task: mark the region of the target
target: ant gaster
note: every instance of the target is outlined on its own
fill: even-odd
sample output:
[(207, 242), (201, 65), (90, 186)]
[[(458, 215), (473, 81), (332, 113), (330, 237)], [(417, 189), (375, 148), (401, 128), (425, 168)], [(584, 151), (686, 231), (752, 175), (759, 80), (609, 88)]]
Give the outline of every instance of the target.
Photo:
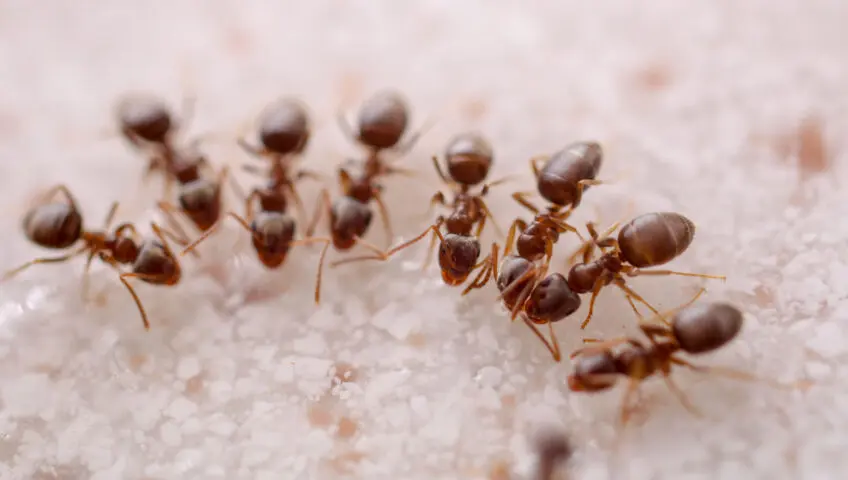
[[(501, 298), (514, 320), (521, 312), (523, 320), (551, 353), (555, 361), (561, 361), (561, 352), (552, 325), (574, 313), (581, 306), (581, 300), (561, 274), (556, 273), (546, 276), (553, 252), (553, 247), (562, 233), (572, 232), (581, 237), (577, 229), (565, 222), (581, 201), (583, 192), (588, 186), (600, 184), (595, 178), (602, 164), (602, 151), (599, 144), (592, 142), (580, 142), (569, 145), (553, 155), (541, 169), (537, 165), (538, 158), (531, 159), (531, 166), (537, 181), (537, 189), (549, 203), (547, 210), (543, 212), (525, 198), (527, 193), (514, 193), (513, 198), (536, 215), (532, 223), (528, 224), (520, 219), (515, 220), (510, 228), (499, 274), (495, 271)], [(550, 341), (537, 329), (536, 324), (548, 325)], [(516, 241), (517, 255), (509, 255), (516, 232), (520, 232)]]
[[(150, 327), (146, 313), (139, 298), (129, 282), (128, 278), (136, 278), (151, 284), (171, 286), (177, 284), (182, 276), (178, 261), (168, 245), (165, 236), (182, 245), (188, 244), (184, 239), (176, 238), (173, 234), (153, 223), (151, 225), (156, 238), (139, 242), (135, 226), (130, 223), (123, 223), (110, 232), (108, 230), (118, 208), (118, 202), (112, 204), (102, 230), (86, 230), (83, 226), (83, 219), (74, 197), (66, 186), (59, 185), (47, 191), (43, 200), (26, 214), (22, 222), (24, 231), (28, 239), (39, 246), (50, 249), (65, 250), (82, 241), (82, 245), (69, 253), (59, 257), (37, 258), (7, 273), (2, 280), (6, 280), (35, 264), (63, 262), (87, 253), (87, 258), (84, 273), (83, 295), (87, 292), (87, 273), (95, 256), (120, 271), (120, 265), (131, 265), (131, 272), (120, 273), (119, 278), (134, 299), (146, 330)], [(49, 201), (59, 192), (65, 196), (66, 202)]]
[[(455, 136), (449, 143), (444, 155), (448, 174), (444, 173), (437, 157), (433, 156), (433, 164), (441, 180), (451, 188), (453, 197), (449, 205), (443, 192), (438, 192), (431, 198), (431, 206), (437, 204), (451, 207), (451, 212), (447, 217), (440, 215), (434, 223), (417, 236), (383, 253), (346, 259), (334, 263), (333, 265), (368, 259), (383, 260), (423, 239), (432, 231), (428, 257), (424, 264), (426, 268), (437, 239), (440, 243), (439, 252), (439, 264), (444, 282), (449, 285), (458, 285), (463, 283), (473, 271), (483, 268), (462, 294), (486, 284), (497, 267), (497, 243), (493, 244), (491, 253), (481, 262), (477, 263), (481, 252), (479, 239), (488, 218), (494, 220), (483, 198), (491, 186), (501, 181), (484, 185), (479, 193), (471, 193), (470, 189), (486, 180), (493, 161), (492, 148), (486, 139), (475, 133), (466, 133)], [(444, 235), (440, 230), (443, 225), (445, 229)]]
[(648, 343), (632, 338), (623, 337), (579, 349), (571, 355), (575, 362), (573, 372), (568, 378), (569, 389), (573, 391), (597, 392), (611, 388), (619, 378), (626, 377), (629, 381), (621, 409), (620, 422), (626, 423), (632, 410), (631, 400), (641, 382), (654, 375), (661, 375), (669, 389), (674, 393), (684, 407), (695, 415), (700, 414), (683, 392), (673, 381), (670, 376), (673, 366), (682, 366), (698, 372), (718, 374), (741, 380), (762, 381), (780, 387), (804, 386), (804, 381), (788, 385), (757, 377), (748, 373), (730, 368), (697, 366), (679, 357), (679, 352), (695, 355), (715, 351), (734, 339), (740, 331), (743, 323), (743, 314), (734, 306), (721, 302), (693, 304), (705, 289), (701, 289), (695, 297), (684, 305), (657, 317), (664, 322), (668, 315), (674, 314), (670, 323), (646, 322), (640, 324), (641, 331), (648, 337)]
[[(641, 317), (633, 301), (634, 299), (647, 306), (655, 315), (659, 312), (626, 284), (625, 276), (655, 275), (681, 275), (725, 280), (725, 276), (719, 276), (663, 270), (643, 270), (668, 263), (686, 251), (694, 239), (695, 227), (693, 222), (679, 213), (667, 212), (642, 214), (622, 226), (616, 239), (610, 236), (619, 225), (614, 225), (600, 237), (591, 223), (587, 227), (592, 238), (571, 258), (583, 255), (583, 262), (572, 266), (568, 274), (568, 283), (574, 291), (581, 294), (592, 292), (588, 314), (580, 327), (585, 329), (592, 317), (594, 305), (599, 292), (604, 286), (613, 284), (623, 291), (633, 310)], [(592, 255), (596, 246), (601, 249), (603, 255), (592, 261)]]

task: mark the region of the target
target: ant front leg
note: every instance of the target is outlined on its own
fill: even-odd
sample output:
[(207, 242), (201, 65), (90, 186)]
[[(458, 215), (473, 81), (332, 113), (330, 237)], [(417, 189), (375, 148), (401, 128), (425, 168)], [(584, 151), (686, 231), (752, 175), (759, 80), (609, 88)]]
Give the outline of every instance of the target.
[(527, 197), (533, 194), (533, 192), (513, 192), (512, 197), (517, 203), (531, 211), (534, 215), (539, 213), (539, 208), (537, 207), (527, 200), (526, 196)]
[(139, 278), (144, 278), (146, 275), (129, 272), (127, 273), (123, 273), (119, 275), (119, 279), (128, 291), (136, 304), (142, 319), (144, 329), (148, 331), (150, 330), (150, 325), (149, 320), (140, 298), (132, 286), (127, 279), (136, 277)]
[(463, 290), (462, 295), (467, 295), (471, 290), (481, 288), (486, 285), (493, 275), (496, 280), (497, 278), (498, 244), (493, 242), (491, 252), (480, 266), (484, 267), (467, 287)]
[[(492, 214), (485, 201), (480, 197), (474, 197), (475, 202), (477, 203), (479, 207), (484, 213), (485, 217), (488, 217), (491, 221), (493, 227), (498, 237), (503, 237), (503, 232)], [(477, 234), (478, 238), (482, 230), (482, 226), (480, 226)]]
[(316, 304), (320, 304), (320, 296), (323, 274), (323, 268), (326, 255), (332, 242), (332, 239), (321, 237), (309, 237), (294, 241), (289, 244), (290, 246), (305, 245), (316, 243), (324, 243), (324, 246), (321, 251), (319, 258), (319, 262), (316, 275), (316, 281), (314, 293), (314, 300)]
[[(326, 213), (329, 222), (332, 222), (332, 201), (330, 197), (329, 189), (325, 188), (320, 192), (320, 197), (313, 214), (313, 217), (306, 229), (306, 236), (311, 237), (316, 229), (321, 217), (322, 213)], [(332, 225), (330, 225), (330, 231), (332, 231)]]
[(604, 183), (598, 180), (590, 179), (586, 179), (578, 181), (577, 186), (572, 203), (572, 208), (578, 207), (581, 201), (584, 190), (590, 186), (600, 185)]
[(393, 149), (401, 155), (405, 155), (411, 151), (420, 139), (422, 135), (431, 129), (435, 123), (435, 120), (427, 119), (418, 130), (409, 136), (407, 140), (403, 142), (397, 147)]
[(226, 212), (223, 216), (210, 227), (207, 231), (202, 233), (199, 237), (192, 242), (186, 245), (180, 253), (180, 256), (190, 253), (197, 255), (194, 251), (196, 247), (211, 236), (218, 228), (225, 217), (229, 217), (233, 219), (252, 236), (256, 237), (250, 225), (252, 217), (244, 218), (233, 212)]
[(443, 220), (440, 218), (437, 222), (430, 226), (417, 236), (385, 252), (359, 239), (356, 241), (375, 253), (373, 255), (369, 255), (346, 258), (332, 263), (330, 267), (336, 267), (343, 264), (366, 260), (378, 260), (385, 261), (396, 253), (413, 245), (424, 238), (427, 234), (431, 232), (441, 240), (443, 241), (444, 239), (439, 230)]
[[(169, 228), (176, 232), (177, 235), (187, 244), (189, 244), (188, 236), (185, 231), (179, 223), (176, 217), (181, 211), (177, 206), (165, 201), (161, 201), (157, 203), (158, 209), (162, 212), (164, 216)], [(194, 256), (198, 255), (195, 251)]]
[(425, 216), (428, 217), (433, 214), (433, 209), (438, 205), (442, 206), (446, 206), (446, 199), (444, 193), (438, 190), (431, 198), (429, 204), (428, 209)]
[(378, 188), (374, 188), (372, 192), (373, 198), (377, 204), (379, 213), (382, 220), (387, 241), (387, 246), (390, 246), (394, 238), (394, 236), (387, 208), (383, 200), (380, 192)]
[(435, 169), (439, 177), (443, 183), (451, 187), (454, 183), (444, 172), (442, 169), (437, 156), (433, 155), (432, 158), (432, 162)]
[(52, 199), (57, 193), (61, 193), (65, 198), (73, 211), (78, 211), (78, 206), (75, 198), (68, 187), (64, 184), (59, 184), (47, 190), (41, 197), (40, 203), (45, 203)]
[(509, 229), (506, 241), (504, 253), (503, 252), (504, 257), (508, 256), (511, 252), (512, 246), (515, 240), (516, 232), (523, 233), (527, 227), (527, 223), (521, 219), (514, 220)]
[(553, 329), (552, 323), (548, 322), (550, 341), (541, 333), (535, 323), (528, 319), (526, 315), (522, 314), (522, 319), (525, 323), (550, 352), (555, 362), (561, 362), (561, 356), (560, 345)]
[(695, 277), (711, 279), (716, 279), (726, 281), (726, 276), (720, 275), (712, 275), (696, 273), (682, 272), (667, 270), (649, 270), (633, 269), (626, 272), (627, 275), (632, 277), (639, 276), (658, 276), (673, 275)]
[(550, 157), (547, 155), (542, 155), (538, 156), (530, 157), (529, 163), (535, 179), (538, 180), (539, 176), (540, 176), (541, 170), (538, 165), (540, 161), (547, 161)]
[[(655, 308), (640, 295), (638, 294), (629, 287), (621, 276), (617, 275), (613, 282), (617, 287), (623, 291), (626, 296), (635, 300), (641, 303), (649, 308), (654, 315), (659, 316), (661, 315), (659, 311)], [(631, 302), (631, 306), (635, 309), (635, 305)], [(641, 317), (641, 313), (640, 315), (637, 310), (637, 316)]]
[(32, 266), (37, 264), (52, 263), (59, 263), (67, 261), (89, 250), (87, 245), (70, 253), (69, 254), (57, 257), (47, 257), (37, 258), (26, 263), (16, 268), (5, 273), (0, 282), (2, 283)]

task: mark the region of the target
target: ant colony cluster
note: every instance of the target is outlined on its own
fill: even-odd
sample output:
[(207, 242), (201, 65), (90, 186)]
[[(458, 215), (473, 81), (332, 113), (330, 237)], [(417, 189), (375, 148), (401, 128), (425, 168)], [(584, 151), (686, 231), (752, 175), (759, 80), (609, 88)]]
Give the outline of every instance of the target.
[[(493, 282), (511, 319), (521, 318), (558, 363), (562, 356), (553, 325), (573, 316), (589, 294), (588, 311), (580, 326), (584, 329), (591, 321), (597, 296), (608, 285), (620, 290), (636, 313), (644, 338), (599, 339), (570, 355), (575, 365), (566, 382), (574, 392), (594, 392), (611, 388), (620, 377), (629, 382), (620, 420), (626, 421), (631, 410), (630, 401), (640, 381), (659, 375), (689, 411), (697, 411), (669, 377), (673, 366), (749, 379), (755, 377), (735, 370), (700, 367), (679, 356), (683, 353), (696, 355), (716, 350), (731, 341), (741, 331), (743, 315), (733, 304), (696, 302), (702, 291), (688, 303), (669, 312), (660, 312), (628, 285), (628, 277), (678, 275), (717, 279), (725, 277), (660, 269), (684, 253), (694, 240), (695, 224), (681, 213), (649, 212), (600, 232), (591, 222), (585, 225), (587, 237), (567, 221), (591, 187), (604, 185), (598, 177), (604, 159), (601, 145), (591, 141), (575, 142), (550, 155), (529, 160), (543, 207), (530, 202), (528, 193), (515, 193), (512, 198), (535, 215), (529, 223), (517, 218), (508, 228), (503, 249), (493, 242), (486, 253), (480, 237), (487, 223), (503, 237), (485, 200), (491, 188), (504, 180), (486, 182), (495, 157), (489, 140), (476, 133), (462, 133), (449, 140), (442, 159), (432, 156), (433, 166), (450, 193), (436, 192), (430, 203), (446, 210), (416, 237), (398, 245), (391, 245), (394, 235), (382, 193), (386, 176), (411, 173), (387, 159), (405, 154), (415, 145), (420, 133), (408, 134), (409, 110), (401, 94), (384, 91), (365, 101), (353, 126), (340, 114), (339, 127), (366, 151), (362, 158), (348, 161), (337, 169), (340, 194), (334, 198), (326, 187), (309, 215), (296, 187), (300, 180), (322, 178), (312, 171), (294, 167), (310, 142), (310, 121), (305, 107), (294, 99), (283, 99), (268, 106), (258, 120), (257, 145), (239, 137), (236, 144), (261, 163), (244, 165), (244, 170), (261, 178), (262, 182), (247, 192), (229, 177), (226, 167), (215, 172), (195, 142), (179, 146), (174, 138), (192, 105), (188, 103), (179, 122), (164, 103), (152, 97), (125, 98), (116, 111), (122, 137), (148, 161), (145, 175), (163, 175), (165, 198), (157, 203), (168, 225), (151, 224), (153, 237), (142, 239), (133, 223), (122, 223), (111, 229), (118, 205), (114, 203), (101, 230), (93, 230), (86, 226), (76, 199), (65, 185), (54, 186), (26, 215), (22, 225), (28, 240), (42, 247), (68, 252), (61, 256), (35, 259), (5, 274), (4, 280), (35, 264), (61, 262), (86, 254), (86, 273), (95, 257), (115, 268), (137, 306), (145, 329), (151, 328), (146, 312), (132, 285), (132, 279), (158, 285), (175, 285), (181, 278), (180, 259), (213, 234), (225, 218), (232, 219), (250, 235), (257, 258), (269, 270), (281, 267), (294, 246), (322, 244), (317, 270), (314, 298), (319, 303), (324, 262), (329, 247), (344, 253), (358, 245), (368, 253), (337, 260), (332, 266), (361, 261), (388, 261), (398, 252), (430, 236), (426, 267), (438, 243), (438, 264), (444, 284), (463, 287), (462, 296)], [(569, 271), (550, 272), (554, 246), (563, 235), (574, 235), (583, 245), (571, 258)], [(387, 242), (383, 248), (365, 240), (376, 206)], [(244, 202), (242, 214), (225, 208), (221, 189), (228, 180)], [(191, 240), (176, 218), (185, 217), (200, 233)], [(635, 304), (642, 304), (654, 314), (653, 320), (644, 320)], [(322, 218), (327, 220), (325, 236), (315, 236)], [(182, 249), (176, 253), (169, 241)]]

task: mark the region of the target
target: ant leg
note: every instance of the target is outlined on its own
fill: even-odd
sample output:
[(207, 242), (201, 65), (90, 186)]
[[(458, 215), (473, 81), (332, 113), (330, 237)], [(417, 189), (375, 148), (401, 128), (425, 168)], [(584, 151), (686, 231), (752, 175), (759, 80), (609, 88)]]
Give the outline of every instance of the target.
[(812, 381), (804, 380), (789, 383), (785, 383), (772, 379), (758, 376), (748, 372), (727, 367), (709, 367), (696, 365), (682, 359), (675, 357), (671, 357), (670, 361), (675, 364), (688, 368), (699, 373), (719, 375), (741, 381), (756, 382), (762, 382), (774, 388), (783, 389), (805, 389), (812, 385)]
[[(221, 223), (224, 217), (222, 217), (205, 232), (192, 242), (185, 246), (183, 250), (179, 253), (181, 257), (188, 253), (193, 252), (196, 247), (212, 235), (217, 229)], [(250, 226), (249, 221), (233, 212), (226, 212), (225, 215), (230, 217), (237, 221), (240, 226), (253, 236), (254, 234)]]
[[(672, 309), (663, 312), (649, 322), (641, 322), (639, 326), (643, 333), (651, 339), (656, 336), (668, 336), (669, 332), (668, 328), (669, 322), (666, 318), (694, 304), (701, 295), (706, 292), (706, 288), (701, 288), (689, 301)], [(658, 319), (663, 322), (663, 325), (658, 325), (653, 321)]]
[(442, 182), (447, 185), (450, 186), (455, 183), (447, 177), (442, 169), (437, 156), (433, 155), (432, 158), (432, 162), (437, 173)]
[(596, 281), (592, 291), (592, 295), (590, 300), (589, 309), (587, 316), (584, 320), (581, 325), (581, 329), (585, 329), (589, 323), (593, 315), (594, 307), (597, 298), (600, 291), (604, 285), (604, 279), (599, 277)]
[(112, 203), (104, 221), (103, 229), (108, 230), (110, 226), (113, 221), (116, 214), (120, 203), (116, 201)]
[(625, 293), (626, 296), (629, 296), (638, 301), (649, 308), (655, 316), (660, 316), (660, 312), (642, 297), (626, 285), (622, 278), (619, 277), (615, 279), (614, 284)]
[(385, 261), (394, 254), (402, 250), (411, 246), (424, 238), (431, 231), (443, 241), (443, 237), (439, 231), (441, 224), (441, 220), (430, 226), (417, 236), (385, 252), (376, 247), (365, 242), (358, 238), (356, 242), (361, 244), (365, 247), (375, 252), (375, 255), (366, 255), (347, 258), (332, 263), (330, 267), (336, 267), (342, 264), (365, 260), (378, 260)]
[(543, 160), (547, 161), (550, 157), (547, 155), (541, 155), (539, 156), (534, 156), (529, 159), (529, 163), (535, 179), (539, 180), (538, 179), (540, 175), (540, 169), (538, 165), (538, 162)]
[[(437, 239), (443, 239), (440, 232), (436, 228), (432, 233), (429, 244), (426, 257), (421, 269), (422, 272), (426, 271), (427, 268), (432, 260), (432, 256), (436, 246)], [(437, 223), (441, 224), (444, 220), (444, 216), (439, 216), (437, 219)]]
[(609, 340), (585, 339), (583, 343), (592, 343), (592, 345), (574, 350), (569, 357), (573, 359), (578, 356), (587, 352), (600, 352), (606, 350), (624, 343), (627, 343), (631, 341), (628, 337), (621, 337)]
[(534, 205), (526, 199), (526, 197), (533, 194), (533, 192), (515, 192), (512, 194), (512, 198), (521, 205), (531, 211), (532, 213), (537, 214), (539, 213), (539, 209)]
[(674, 382), (670, 376), (668, 371), (663, 371), (662, 374), (665, 382), (670, 391), (674, 394), (685, 409), (695, 416), (702, 417), (703, 415), (699, 409), (691, 402), (685, 394)]
[(549, 329), (550, 341), (541, 333), (536, 325), (522, 313), (522, 319), (525, 323), (550, 352), (555, 362), (561, 362), (561, 355), (559, 343), (552, 327), (552, 323), (548, 322)]
[(327, 212), (328, 221), (332, 222), (332, 214), (331, 210), (332, 206), (330, 195), (329, 189), (323, 188), (320, 194), (320, 198), (317, 205), (312, 219), (308, 225), (306, 231), (306, 236), (311, 237), (317, 227), (319, 221), (322, 213)]
[(480, 193), (480, 196), (484, 196), (488, 194), (489, 190), (494, 187), (507, 182), (515, 178), (515, 175), (508, 175), (506, 176), (485, 184), (483, 186)]
[(583, 190), (590, 186), (600, 185), (604, 182), (597, 180), (591, 179), (585, 179), (578, 182), (572, 205), (575, 209), (580, 203), (582, 199)]
[(620, 423), (625, 426), (628, 422), (633, 409), (632, 400), (633, 395), (638, 391), (639, 380), (634, 378), (630, 378), (622, 400), (622, 403), (620, 417)]
[(387, 239), (387, 245), (391, 245), (391, 243), (394, 239), (394, 236), (389, 217), (387, 208), (380, 194), (375, 190), (373, 193), (373, 197), (377, 204), (378, 208), (382, 221), (384, 225), (384, 229)]
[(339, 185), (343, 193), (347, 195), (351, 188), (353, 181), (349, 172), (344, 168), (339, 168), (337, 173)]
[(161, 279), (161, 277), (157, 275), (144, 274), (131, 272), (119, 274), (119, 279), (128, 290), (136, 304), (141, 316), (145, 330), (150, 330), (150, 324), (148, 318), (141, 301), (137, 294), (127, 279), (128, 278), (139, 278), (143, 280), (153, 280), (153, 281)]
[(579, 233), (578, 229), (567, 223), (550, 217), (549, 221), (559, 230), (563, 232), (568, 231), (572, 232), (578, 236), (581, 241), (585, 241), (585, 238)]
[(246, 153), (256, 158), (262, 158), (265, 156), (265, 152), (261, 149), (254, 146), (247, 142), (247, 141), (243, 136), (236, 139), (236, 144)]
[(176, 217), (180, 212), (179, 208), (173, 204), (165, 201), (159, 201), (157, 206), (164, 216), (169, 228), (175, 231), (185, 244), (189, 243), (188, 236), (177, 220)]
[(426, 217), (430, 217), (436, 205), (446, 206), (446, 201), (444, 193), (440, 191), (438, 191), (431, 197), (427, 211), (425, 215)]
[[(462, 293), (463, 296), (467, 294), (472, 290), (481, 288), (488, 283), (488, 282), (497, 268), (496, 266), (498, 253), (498, 247), (497, 243), (493, 243), (491, 252), (483, 264), (485, 266), (470, 284), (466, 287)], [(497, 274), (495, 272), (495, 278), (497, 278)]]
[[(475, 197), (475, 200), (486, 216), (482, 218), (488, 217), (491, 221), (493, 227), (498, 237), (503, 237), (503, 231), (499, 226), (492, 213), (488, 207), (483, 199), (479, 197)], [(482, 225), (479, 229), (477, 237), (479, 235), (479, 231), (482, 231)]]
[(527, 227), (527, 223), (520, 219), (514, 220), (509, 229), (506, 241), (504, 253), (503, 252), (504, 258), (510, 254), (515, 238), (516, 232), (522, 233)]
[(32, 266), (37, 264), (52, 263), (59, 263), (67, 261), (83, 253), (89, 249), (87, 245), (66, 255), (55, 257), (49, 257), (37, 258), (26, 263), (14, 269), (9, 271), (0, 279), (0, 283), (5, 281)]
[(293, 184), (290, 183), (285, 185), (285, 187), (288, 191), (295, 205), (296, 211), (297, 209), (298, 220), (301, 224), (306, 223), (306, 219), (307, 215), (305, 207), (303, 203), (302, 199)]
[(47, 190), (41, 197), (41, 202), (46, 202), (58, 193), (60, 193), (65, 197), (73, 211), (77, 211), (78, 209), (77, 203), (75, 198), (68, 187), (64, 184), (59, 184)]
[(316, 282), (314, 296), (315, 304), (320, 304), (320, 294), (323, 275), (323, 267), (327, 251), (332, 243), (331, 239), (323, 237), (310, 237), (294, 241), (289, 244), (290, 246), (306, 245), (320, 242), (325, 244), (320, 254), (318, 268), (316, 276)]
[(431, 119), (427, 119), (417, 131), (409, 136), (407, 140), (397, 147), (394, 150), (402, 155), (408, 154), (407, 153), (412, 150), (419, 140), (421, 136), (431, 129), (435, 123), (435, 121)]
[(635, 269), (627, 273), (628, 276), (652, 275), (656, 276), (669, 275), (675, 275), (696, 277), (712, 279), (716, 279), (724, 281), (726, 280), (726, 276), (720, 275), (711, 275), (695, 273), (673, 271), (669, 270), (645, 270)]

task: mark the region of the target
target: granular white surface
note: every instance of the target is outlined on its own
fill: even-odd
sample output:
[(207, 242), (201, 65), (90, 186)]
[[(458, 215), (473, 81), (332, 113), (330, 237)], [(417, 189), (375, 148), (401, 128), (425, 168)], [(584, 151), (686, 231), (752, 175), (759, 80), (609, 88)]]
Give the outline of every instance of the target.
[[(565, 384), (569, 363), (555, 364), (523, 325), (508, 322), (492, 286), (467, 298), (442, 283), (434, 267), (420, 275), (423, 244), (390, 262), (328, 271), (321, 307), (311, 301), (317, 249), (296, 249), (283, 269), (269, 273), (258, 266), (246, 236), (232, 225), (201, 249), (201, 261), (186, 260), (184, 281), (176, 288), (137, 287), (154, 323), (144, 334), (134, 306), (111, 269), (96, 265), (91, 282), (101, 301), (85, 304), (79, 299), (82, 261), (35, 268), (0, 287), (0, 479), (63, 479), (498, 478), (506, 470), (523, 479), (534, 467), (528, 441), (540, 425), (567, 427), (577, 446), (572, 479), (843, 478), (848, 468), (848, 380), (843, 365), (848, 355), (848, 222), (844, 221), (848, 116), (848, 3), (836, 0), (598, 2), (384, 1), (239, 2), (218, 0), (159, 2), (4, 2), (0, 9), (0, 174), (2, 178), (2, 265), (5, 270), (44, 252), (24, 242), (19, 221), (35, 194), (55, 183), (66, 182), (79, 198), (88, 226), (97, 227), (112, 199), (124, 201), (118, 217), (148, 225), (159, 186), (139, 187), (143, 162), (114, 137), (103, 139), (115, 100), (129, 90), (153, 91), (177, 106), (185, 90), (199, 98), (191, 133), (213, 131), (229, 139), (247, 128), (263, 104), (283, 95), (297, 95), (309, 104), (316, 129), (304, 163), (333, 179), (335, 163), (358, 152), (338, 131), (333, 116), (340, 105), (351, 111), (369, 94), (383, 87), (399, 87), (413, 104), (415, 126), (430, 118), (438, 121), (404, 162), (421, 176), (386, 181), (396, 231), (406, 239), (426, 228), (426, 201), (438, 185), (429, 158), (458, 130), (479, 129), (492, 139), (497, 157), (492, 177), (521, 175), (491, 193), (491, 204), (504, 230), (519, 211), (508, 193), (533, 188), (526, 159), (583, 138), (602, 141), (606, 155), (601, 177), (614, 183), (591, 190), (575, 223), (594, 219), (603, 225), (640, 213), (674, 209), (698, 224), (695, 243), (672, 267), (728, 275), (726, 284), (679, 278), (637, 279), (633, 287), (662, 307), (672, 307), (706, 284), (709, 298), (732, 300), (747, 313), (743, 333), (728, 348), (699, 360), (701, 364), (730, 365), (781, 380), (812, 379), (817, 384), (806, 392), (787, 392), (756, 384), (679, 372), (676, 378), (705, 416), (689, 415), (659, 380), (644, 383), (642, 409), (625, 433), (616, 428), (621, 389), (594, 396), (570, 394)], [(586, 335), (612, 337), (633, 329), (633, 316), (618, 291), (605, 290)], [(249, 161), (228, 141), (214, 141), (206, 148), (217, 166)], [(566, 352), (581, 345), (576, 317), (556, 326)], [(563, 270), (573, 239), (558, 247), (555, 268)], [(304, 193), (311, 208), (317, 191), (313, 183)], [(378, 222), (369, 239), (384, 242)]]

